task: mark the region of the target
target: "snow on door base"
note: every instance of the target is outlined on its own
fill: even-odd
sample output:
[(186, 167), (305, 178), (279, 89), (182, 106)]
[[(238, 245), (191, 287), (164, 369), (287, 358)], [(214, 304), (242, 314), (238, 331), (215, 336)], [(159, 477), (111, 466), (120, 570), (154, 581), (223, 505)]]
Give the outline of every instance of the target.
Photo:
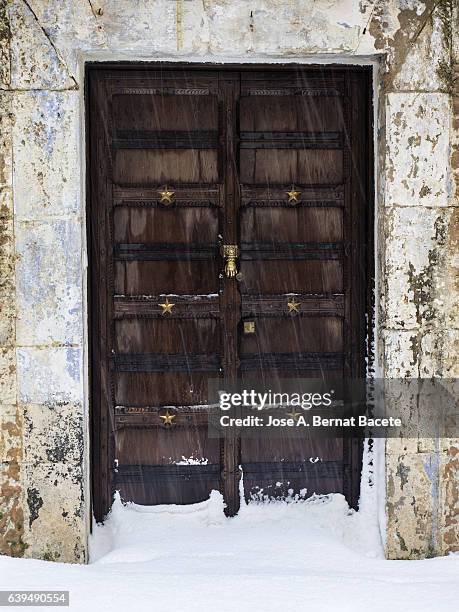
[(237, 542), (243, 549), (264, 550), (267, 546), (281, 549), (292, 546), (308, 548), (312, 545), (324, 547), (336, 543), (357, 551), (370, 558), (384, 558), (376, 522), (371, 515), (351, 510), (342, 494), (318, 495), (303, 499), (297, 496), (280, 501), (253, 500), (250, 504), (243, 503), (237, 516), (229, 520), (224, 513), (224, 501), (220, 492), (214, 490), (207, 501), (190, 505), (171, 505), (143, 506), (132, 503), (123, 504), (117, 492), (110, 514), (104, 525), (97, 525), (91, 538), (90, 555), (91, 562), (109, 563), (116, 562), (145, 562), (163, 556), (166, 549), (170, 555), (184, 547), (198, 557), (205, 556), (233, 555), (237, 553)]

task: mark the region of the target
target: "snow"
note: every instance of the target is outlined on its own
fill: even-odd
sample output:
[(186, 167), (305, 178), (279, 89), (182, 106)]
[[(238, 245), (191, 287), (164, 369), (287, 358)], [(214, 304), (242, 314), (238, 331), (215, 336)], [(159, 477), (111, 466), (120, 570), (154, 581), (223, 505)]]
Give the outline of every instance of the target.
[(191, 456), (188, 458), (182, 455), (182, 459), (179, 461), (175, 461), (170, 458), (170, 462), (175, 465), (207, 465), (210, 461), (206, 458), (201, 458), (193, 456)]
[(130, 609), (160, 612), (234, 612), (262, 612), (295, 610), (372, 612), (457, 611), (459, 598), (459, 555), (420, 561), (385, 561), (373, 512), (350, 512), (343, 495), (315, 496), (307, 500), (243, 505), (238, 516), (228, 520), (223, 513), (223, 501), (220, 493), (213, 491), (208, 501), (193, 505), (144, 507), (131, 504), (124, 506), (117, 497), (105, 526), (96, 526), (90, 542), (91, 564), (82, 566), (0, 557), (0, 589), (70, 589), (70, 610), (125, 612)]

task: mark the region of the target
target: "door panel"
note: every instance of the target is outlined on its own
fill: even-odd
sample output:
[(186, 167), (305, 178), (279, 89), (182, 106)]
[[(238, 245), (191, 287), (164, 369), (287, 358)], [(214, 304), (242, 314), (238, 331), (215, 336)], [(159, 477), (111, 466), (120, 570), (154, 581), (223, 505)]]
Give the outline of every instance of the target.
[[(316, 97), (310, 97), (294, 95), (275, 95), (276, 89), (268, 83), (266, 92), (272, 95), (251, 95), (242, 97), (240, 104), (240, 128), (242, 132), (258, 131), (256, 132), (271, 131), (281, 132), (285, 131), (314, 132), (335, 132), (341, 130), (343, 125), (343, 102), (342, 97), (321, 95), (319, 104)], [(249, 93), (254, 93), (252, 88)]]
[(198, 435), (195, 428), (188, 427), (176, 432), (172, 442), (169, 432), (163, 429), (158, 429), (155, 438), (155, 444), (151, 445), (151, 432), (147, 429), (135, 430), (131, 428), (123, 430), (118, 434), (119, 442), (119, 460), (121, 464), (132, 465), (172, 465), (172, 462), (192, 465), (195, 462), (200, 462), (204, 456), (210, 463), (218, 464), (220, 460), (220, 445), (218, 440), (214, 439), (210, 440)]
[(217, 152), (212, 150), (186, 150), (180, 149), (158, 150), (121, 149), (115, 152), (114, 173), (114, 181), (121, 185), (145, 185), (161, 183), (195, 183), (199, 184), (214, 183), (218, 181), (218, 173)]
[[(189, 371), (177, 371), (177, 366), (166, 361), (164, 367), (170, 371), (153, 372), (149, 370), (117, 372), (114, 377), (114, 383), (115, 389), (114, 398), (117, 406), (151, 407), (163, 406), (182, 406), (203, 405), (207, 404), (207, 383), (209, 376), (209, 372)], [(158, 419), (157, 424), (163, 423)]]
[[(343, 285), (343, 274), (342, 263), (338, 260), (328, 261), (306, 260), (289, 260), (287, 264), (282, 261), (271, 259), (244, 261), (244, 251), (241, 255), (241, 272), (243, 276), (243, 293), (257, 294), (261, 295), (268, 294), (284, 294), (302, 292), (313, 294), (342, 293)], [(281, 257), (280, 249), (273, 248), (268, 254)], [(289, 301), (286, 297), (285, 302)]]
[(164, 132), (171, 131), (185, 131), (184, 139), (194, 136), (188, 132), (196, 131), (199, 135), (205, 130), (215, 131), (217, 136), (218, 112), (218, 101), (216, 95), (184, 95), (168, 93), (167, 88), (163, 88), (163, 94), (122, 94), (113, 96), (113, 121), (118, 137), (121, 130), (148, 130)]
[[(299, 184), (340, 184), (343, 179), (343, 151), (326, 149), (308, 150), (273, 149), (243, 149), (240, 154), (241, 164), (241, 181), (248, 184), (268, 185)], [(303, 141), (300, 138), (298, 145)]]
[[(347, 194), (351, 179), (350, 168), (349, 130), (350, 112), (347, 79), (309, 80), (307, 71), (285, 74), (277, 82), (268, 74), (259, 73), (243, 80), (240, 107), (240, 177), (242, 194), (241, 227), (241, 292), (244, 321), (251, 321), (251, 334), (245, 334), (241, 325), (240, 358), (242, 371), (248, 378), (262, 375), (269, 385), (286, 378), (331, 378), (349, 375), (348, 357), (351, 350), (347, 318), (353, 296), (348, 285), (351, 200)], [(308, 495), (333, 491), (349, 495), (349, 481), (346, 474), (350, 441), (338, 439), (320, 445), (307, 437), (300, 441), (280, 437), (274, 440), (243, 439), (241, 443), (241, 464), (244, 475), (244, 492), (247, 500), (296, 494)], [(327, 300), (342, 297), (341, 308), (334, 308)]]
[[(282, 379), (359, 377), (364, 375), (366, 291), (365, 234), (368, 211), (368, 94), (371, 76), (366, 68), (280, 67), (263, 70), (245, 67), (208, 69), (163, 67), (159, 69), (90, 69), (88, 73), (88, 104), (91, 273), (92, 453), (94, 513), (100, 521), (110, 507), (113, 491), (118, 488), (123, 499), (142, 504), (191, 503), (206, 499), (215, 487), (223, 491), (229, 515), (238, 510), (241, 465), (246, 499), (281, 498), (294, 494), (341, 492), (355, 505), (359, 493), (360, 442), (343, 439), (238, 439), (234, 434), (221, 441), (207, 438), (208, 379), (217, 376), (229, 381), (261, 379), (274, 388)], [(221, 244), (239, 246), (238, 279), (225, 276)], [(247, 320), (253, 325), (249, 334), (244, 330)]]
[(220, 326), (215, 319), (148, 319), (137, 318), (133, 319), (123, 319), (115, 321), (116, 353), (155, 353), (159, 348), (166, 354), (176, 354), (181, 353), (193, 355), (200, 352), (207, 353), (216, 353), (220, 351), (221, 342), (220, 335)]
[(168, 209), (150, 208), (118, 207), (114, 213), (115, 243), (137, 243), (154, 244), (158, 243), (216, 245), (218, 240), (218, 215), (216, 209), (202, 207), (198, 208), (180, 208)]
[(261, 317), (256, 321), (255, 332), (246, 334), (242, 333), (240, 351), (241, 355), (264, 353), (284, 353), (287, 346), (292, 352), (339, 352), (343, 350), (343, 335), (342, 330), (343, 324), (342, 319), (335, 317), (278, 317)]
[(342, 210), (335, 208), (302, 207), (289, 209), (273, 207), (265, 208), (246, 207), (241, 212), (241, 242), (246, 243), (258, 242), (265, 243), (273, 242), (273, 237), (278, 242), (285, 243), (330, 242), (338, 242), (343, 240), (343, 215)]
[[(141, 295), (159, 295), (163, 293), (176, 293), (179, 286), (180, 293), (199, 294), (206, 294), (218, 292), (218, 278), (219, 268), (216, 260), (196, 261), (187, 261), (185, 252), (183, 261), (163, 261), (159, 260), (151, 261), (115, 261), (115, 293), (132, 296)], [(178, 260), (178, 254), (174, 255)]]

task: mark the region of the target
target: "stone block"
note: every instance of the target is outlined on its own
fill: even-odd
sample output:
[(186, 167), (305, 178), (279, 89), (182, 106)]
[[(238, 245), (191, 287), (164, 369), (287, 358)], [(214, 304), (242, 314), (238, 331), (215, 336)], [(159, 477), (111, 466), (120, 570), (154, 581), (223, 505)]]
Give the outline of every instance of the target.
[[(187, 8), (183, 6), (187, 2), (182, 2), (181, 12), (182, 18), (177, 21), (177, 5), (166, 0), (158, 0), (153, 3), (121, 3), (111, 0), (103, 0), (103, 14), (96, 20), (104, 34), (105, 44), (114, 49), (122, 49), (134, 51), (141, 56), (146, 56), (150, 47), (149, 54), (150, 58), (160, 54), (173, 54), (181, 50), (177, 40), (184, 39), (184, 32), (187, 27), (185, 15)], [(84, 29), (83, 36), (94, 35), (93, 30)], [(199, 12), (200, 7), (194, 6), (195, 12)], [(99, 35), (99, 45), (102, 40)]]
[(70, 463), (53, 463), (23, 464), (24, 514), (24, 538), (28, 545), (24, 556), (48, 560), (75, 563), (87, 560), (87, 549), (85, 515), (85, 504), (82, 466)]
[(11, 347), (0, 348), (0, 404), (11, 405), (16, 403), (16, 366), (15, 349)]
[(22, 458), (23, 426), (23, 418), (21, 409), (15, 405), (6, 405), (0, 404), (0, 463), (13, 462), (20, 462)]
[(455, 379), (459, 378), (459, 330), (443, 330), (432, 330), (424, 333), (421, 340), (420, 375), (423, 377), (443, 377), (449, 379)]
[(16, 271), (17, 313), (16, 333), (18, 345), (31, 346), (57, 343), (67, 345), (82, 345), (82, 307), (81, 226), (77, 220), (69, 219), (43, 222), (23, 222), (17, 224), (16, 235), (18, 258)]
[(455, 444), (450, 444), (446, 451), (441, 453), (440, 463), (441, 503), (440, 524), (441, 528), (442, 550), (443, 554), (455, 553), (459, 553), (459, 440), (455, 440)]
[(11, 188), (6, 187), (0, 188), (0, 346), (12, 346), (15, 341), (15, 266), (14, 231), (12, 213), (12, 197)]
[(24, 461), (36, 464), (41, 462), (54, 463), (67, 463), (82, 464), (84, 459), (83, 437), (85, 432), (83, 418), (82, 404), (57, 404), (55, 405), (24, 405)]
[(82, 359), (81, 348), (59, 347), (56, 348), (17, 348), (17, 353), (19, 401), (23, 403), (46, 404), (53, 404), (61, 402), (83, 402), (83, 388), (81, 376)]
[(0, 217), (0, 287), (5, 284), (14, 277), (15, 266), (14, 226), (12, 217)]
[(406, 41), (404, 48), (400, 45), (398, 51), (405, 56), (394, 77), (393, 84), (395, 91), (429, 91), (433, 92), (445, 89), (445, 85), (438, 73), (439, 62), (447, 60), (443, 40), (442, 23), (438, 15), (438, 11), (434, 11), (433, 15), (427, 21), (425, 26), (414, 41)]
[[(449, 209), (451, 210), (448, 220), (448, 225), (446, 229), (445, 242), (445, 250), (443, 274), (441, 276), (439, 281), (438, 298), (442, 300), (442, 308), (445, 313), (445, 326), (452, 328), (459, 329), (459, 310), (458, 306), (459, 302), (459, 207)], [(457, 203), (459, 205), (459, 196)]]
[(390, 330), (384, 330), (382, 336), (384, 348), (384, 376), (388, 378), (412, 378), (418, 376), (419, 363), (420, 357), (420, 339), (418, 334), (414, 331)]
[(389, 378), (413, 378), (418, 376), (422, 378), (439, 377), (450, 379), (458, 379), (459, 364), (457, 356), (459, 349), (459, 330), (430, 329), (425, 331), (407, 330), (383, 330), (385, 376)]
[(20, 218), (36, 220), (48, 217), (80, 213), (80, 168), (79, 151), (80, 147), (79, 104), (79, 92), (32, 91), (16, 93), (14, 99), (14, 112), (16, 118), (13, 130), (14, 165), (13, 172), (15, 214)]
[(386, 488), (387, 492), (386, 505), (387, 530), (386, 553), (387, 557), (391, 559), (412, 559), (433, 556), (440, 553), (440, 546), (438, 530), (439, 474), (439, 465), (438, 453), (419, 453), (398, 455), (386, 454)]
[(11, 218), (13, 215), (13, 196), (11, 187), (5, 186), (0, 188), (0, 218)]
[(15, 320), (16, 314), (15, 297), (15, 288), (12, 280), (0, 284), (0, 347), (14, 346), (15, 340)]
[(450, 189), (449, 163), (450, 159), (450, 118), (449, 95), (440, 93), (392, 93), (387, 95), (386, 122), (387, 143), (386, 156), (386, 192), (385, 201), (386, 205), (414, 206), (448, 206)]
[(386, 455), (392, 455), (399, 456), (405, 454), (414, 454), (418, 452), (418, 440), (414, 438), (402, 437), (397, 438), (387, 438), (385, 447)]
[(12, 125), (13, 121), (12, 106), (12, 92), (0, 91), (0, 187), (11, 187), (12, 183)]
[[(429, 323), (437, 325), (444, 323), (451, 314), (450, 300), (446, 298), (443, 278), (448, 247), (446, 238), (453, 208), (442, 209), (425, 208), (418, 207), (394, 207), (387, 210), (385, 251), (386, 255), (384, 280), (386, 287), (386, 301), (385, 326), (394, 329), (412, 329)], [(459, 292), (455, 293), (459, 300)]]
[[(245, 55), (249, 52), (274, 56), (279, 54), (290, 56), (308, 53), (334, 53), (355, 50), (358, 46), (360, 28), (363, 18), (356, 4), (351, 0), (341, 1), (339, 12), (326, 0), (320, 0), (313, 3), (280, 3), (275, 0), (253, 4), (236, 3), (221, 0), (209, 4), (206, 14), (209, 31), (209, 46), (212, 52), (218, 54), (228, 53), (228, 40), (231, 40), (231, 53), (237, 55)], [(186, 40), (192, 36), (191, 32), (187, 33)]]
[(11, 74), (11, 88), (16, 89), (64, 89), (73, 87), (74, 83), (50, 38), (26, 3), (21, 0), (10, 0), (8, 7), (8, 14), (11, 33), (10, 50)]
[(21, 475), (20, 464), (17, 462), (0, 463), (0, 554), (5, 554), (15, 557), (19, 557), (23, 556), (27, 546), (24, 540), (24, 531), (23, 492), (21, 482)]
[(0, 88), (8, 88), (10, 84), (10, 69), (11, 65), (10, 60), (10, 38), (9, 23), (7, 9), (7, 2), (4, 0), (0, 4)]

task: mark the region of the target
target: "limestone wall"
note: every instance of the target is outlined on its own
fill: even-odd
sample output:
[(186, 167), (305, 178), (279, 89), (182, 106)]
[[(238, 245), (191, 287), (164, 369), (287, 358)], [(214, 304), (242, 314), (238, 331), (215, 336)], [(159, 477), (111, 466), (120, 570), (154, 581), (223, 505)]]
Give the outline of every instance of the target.
[[(389, 376), (457, 376), (459, 336), (458, 265), (459, 89), (454, 97), (453, 60), (457, 55), (455, 0), (314, 0), (8, 0), (0, 2), (0, 553), (85, 562), (90, 514), (88, 494), (88, 423), (85, 274), (86, 270), (84, 170), (84, 62), (88, 60), (167, 60), (256, 62), (375, 62), (377, 118), (376, 181), (377, 272), (375, 354), (380, 373)], [(459, 440), (387, 442), (386, 465), (387, 517), (387, 554), (394, 558), (413, 558), (459, 550), (458, 502)]]

